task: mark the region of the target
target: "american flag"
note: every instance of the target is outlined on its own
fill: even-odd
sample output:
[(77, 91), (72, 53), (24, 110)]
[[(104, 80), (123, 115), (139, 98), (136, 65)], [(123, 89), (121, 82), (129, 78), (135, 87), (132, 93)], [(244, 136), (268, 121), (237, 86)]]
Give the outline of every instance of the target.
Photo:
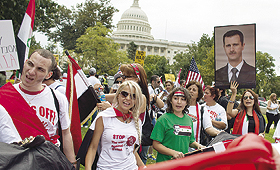
[(188, 82), (192, 81), (192, 80), (200, 82), (202, 86), (202, 87), (204, 91), (205, 86), (199, 71), (195, 61), (193, 56), (192, 58), (189, 71), (188, 74), (185, 85), (189, 83)]

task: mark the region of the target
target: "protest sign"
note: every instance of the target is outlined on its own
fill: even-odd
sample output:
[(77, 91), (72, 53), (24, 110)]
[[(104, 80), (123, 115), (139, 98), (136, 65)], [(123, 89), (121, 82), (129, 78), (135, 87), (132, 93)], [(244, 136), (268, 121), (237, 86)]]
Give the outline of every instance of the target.
[(19, 69), (18, 57), (16, 47), (13, 28), (11, 20), (0, 20), (0, 71), (10, 70), (14, 70)]
[(140, 64), (144, 67), (144, 61), (146, 56), (146, 52), (144, 51), (140, 51), (136, 50), (135, 61), (135, 63), (139, 63)]

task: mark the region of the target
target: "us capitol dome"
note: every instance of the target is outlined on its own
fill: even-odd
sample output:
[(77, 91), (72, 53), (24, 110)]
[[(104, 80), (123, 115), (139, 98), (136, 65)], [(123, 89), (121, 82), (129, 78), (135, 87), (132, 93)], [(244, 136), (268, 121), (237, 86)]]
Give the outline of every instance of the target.
[(173, 58), (177, 53), (182, 52), (186, 52), (187, 47), (187, 43), (175, 42), (173, 41), (171, 42), (167, 40), (155, 40), (151, 33), (151, 27), (148, 21), (148, 18), (146, 14), (139, 6), (138, 0), (134, 0), (132, 6), (123, 13), (120, 20), (117, 25), (117, 30), (112, 33), (112, 38), (115, 42), (120, 44), (120, 50), (127, 50), (129, 43), (133, 41), (138, 46), (138, 50), (142, 51), (146, 51), (146, 55), (154, 55), (165, 56), (169, 63), (173, 65)]

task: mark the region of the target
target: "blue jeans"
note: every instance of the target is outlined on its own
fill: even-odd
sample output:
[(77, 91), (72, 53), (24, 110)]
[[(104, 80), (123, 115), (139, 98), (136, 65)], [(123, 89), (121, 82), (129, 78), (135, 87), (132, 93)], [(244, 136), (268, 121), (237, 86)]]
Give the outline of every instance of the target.
[(146, 165), (147, 159), (148, 150), (150, 146), (142, 146), (142, 150), (140, 154), (139, 152), (139, 155), (143, 163)]

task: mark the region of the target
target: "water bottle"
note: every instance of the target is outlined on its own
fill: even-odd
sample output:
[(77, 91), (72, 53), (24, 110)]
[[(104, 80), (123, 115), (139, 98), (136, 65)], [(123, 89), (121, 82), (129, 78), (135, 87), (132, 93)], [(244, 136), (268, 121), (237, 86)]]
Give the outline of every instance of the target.
[(106, 101), (105, 95), (103, 91), (100, 89), (99, 90), (99, 97), (101, 101)]

